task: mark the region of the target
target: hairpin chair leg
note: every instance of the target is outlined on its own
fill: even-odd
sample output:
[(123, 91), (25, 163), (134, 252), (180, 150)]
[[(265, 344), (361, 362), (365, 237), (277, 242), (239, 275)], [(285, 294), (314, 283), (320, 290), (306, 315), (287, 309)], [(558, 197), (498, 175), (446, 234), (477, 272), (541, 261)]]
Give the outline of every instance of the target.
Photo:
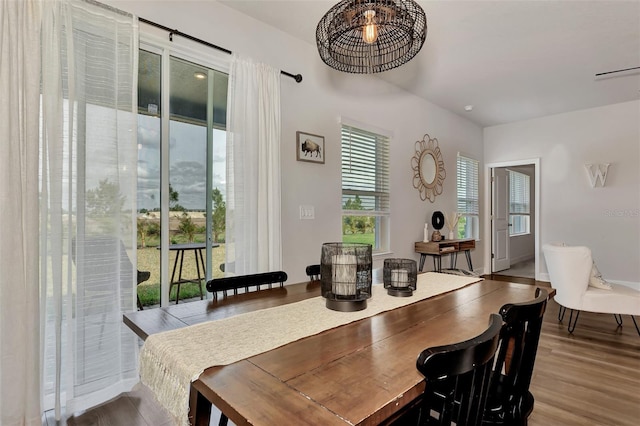
[(639, 336), (640, 336), (640, 328), (639, 328), (635, 318), (632, 314), (631, 316), (632, 320), (633, 320), (634, 324)]
[(561, 305), (558, 314), (558, 321), (563, 321), (564, 315), (566, 311), (566, 308), (562, 306)]
[(574, 321), (573, 319), (573, 315), (574, 311), (575, 310), (571, 309), (568, 328), (569, 333), (573, 333), (574, 330), (577, 323), (580, 311), (576, 311), (575, 319)]
[(614, 317), (618, 325), (618, 326), (622, 326), (623, 321), (622, 318), (621, 314), (614, 314)]

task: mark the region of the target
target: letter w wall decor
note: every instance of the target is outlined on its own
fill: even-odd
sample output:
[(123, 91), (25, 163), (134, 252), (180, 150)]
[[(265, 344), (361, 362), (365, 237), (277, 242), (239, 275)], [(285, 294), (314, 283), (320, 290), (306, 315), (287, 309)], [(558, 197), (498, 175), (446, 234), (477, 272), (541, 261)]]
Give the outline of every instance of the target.
[(605, 185), (608, 169), (611, 163), (604, 163), (602, 164), (585, 164), (586, 169), (590, 180), (591, 185), (594, 189), (597, 186), (598, 180), (603, 188)]

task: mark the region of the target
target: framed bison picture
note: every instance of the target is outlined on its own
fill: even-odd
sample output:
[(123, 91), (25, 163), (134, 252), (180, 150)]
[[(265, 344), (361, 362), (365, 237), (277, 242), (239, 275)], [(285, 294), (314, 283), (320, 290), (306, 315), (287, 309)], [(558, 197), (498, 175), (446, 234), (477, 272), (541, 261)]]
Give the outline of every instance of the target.
[(325, 162), (324, 137), (304, 132), (298, 131), (296, 134), (297, 160), (322, 164), (326, 163)]

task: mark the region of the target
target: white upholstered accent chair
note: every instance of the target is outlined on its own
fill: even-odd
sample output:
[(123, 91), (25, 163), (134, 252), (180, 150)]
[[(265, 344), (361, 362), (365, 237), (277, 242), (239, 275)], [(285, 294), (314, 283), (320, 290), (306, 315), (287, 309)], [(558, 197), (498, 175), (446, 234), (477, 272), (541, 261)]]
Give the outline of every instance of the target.
[(593, 263), (591, 251), (588, 247), (580, 246), (567, 246), (561, 243), (543, 244), (543, 251), (549, 274), (551, 285), (556, 291), (555, 300), (561, 306), (557, 320), (562, 321), (567, 308), (571, 310), (568, 327), (570, 334), (574, 331), (580, 311), (584, 311), (613, 314), (619, 326), (622, 326), (622, 315), (630, 315), (640, 336), (640, 330), (634, 316), (640, 314), (640, 292), (624, 285), (611, 284), (611, 289), (598, 288), (589, 285)]

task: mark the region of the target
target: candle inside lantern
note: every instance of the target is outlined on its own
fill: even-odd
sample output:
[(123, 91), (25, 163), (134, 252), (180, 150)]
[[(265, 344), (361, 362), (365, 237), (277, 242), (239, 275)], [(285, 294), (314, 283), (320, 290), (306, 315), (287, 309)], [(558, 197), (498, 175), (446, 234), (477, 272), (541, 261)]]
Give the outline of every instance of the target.
[(356, 295), (357, 267), (357, 255), (332, 255), (332, 292), (336, 295), (349, 296)]
[(392, 269), (391, 272), (391, 285), (394, 287), (408, 287), (409, 283), (408, 275), (408, 271), (404, 269)]

